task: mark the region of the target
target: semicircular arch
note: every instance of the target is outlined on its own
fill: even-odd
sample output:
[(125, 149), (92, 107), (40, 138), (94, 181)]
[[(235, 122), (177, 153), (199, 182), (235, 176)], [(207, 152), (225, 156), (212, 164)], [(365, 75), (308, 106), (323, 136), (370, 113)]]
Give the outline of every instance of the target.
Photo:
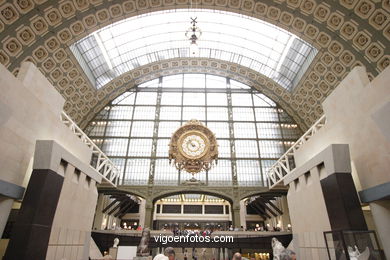
[(290, 92), (272, 80), (258, 72), (236, 64), (214, 59), (190, 58), (185, 59), (174, 59), (161, 61), (146, 65), (126, 73), (115, 79), (104, 87), (105, 96), (100, 96), (99, 101), (86, 117), (81, 127), (84, 128), (94, 117), (98, 113), (111, 101), (128, 90), (142, 83), (152, 80), (161, 76), (167, 76), (182, 73), (205, 73), (213, 75), (228, 77), (234, 80), (238, 81), (256, 89), (274, 101), (294, 119), (301, 129), (305, 130), (308, 126), (300, 114), (296, 113), (296, 109), (292, 107), (290, 101), (293, 97)]
[(222, 192), (214, 191), (209, 191), (206, 189), (193, 189), (189, 189), (185, 187), (184, 188), (173, 191), (166, 191), (157, 195), (158, 196), (153, 197), (152, 200), (153, 204), (158, 200), (162, 199), (166, 197), (183, 194), (201, 194), (208, 195), (220, 198), (225, 200), (232, 204), (233, 202), (233, 198), (232, 198), (228, 195)]

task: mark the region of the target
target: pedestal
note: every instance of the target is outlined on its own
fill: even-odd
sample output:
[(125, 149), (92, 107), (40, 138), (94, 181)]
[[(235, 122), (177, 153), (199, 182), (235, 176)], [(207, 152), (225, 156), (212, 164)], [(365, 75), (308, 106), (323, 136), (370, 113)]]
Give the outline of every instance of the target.
[(116, 247), (117, 248), (112, 247), (110, 248), (109, 249), (109, 255), (112, 256), (113, 259), (117, 259), (118, 248)]

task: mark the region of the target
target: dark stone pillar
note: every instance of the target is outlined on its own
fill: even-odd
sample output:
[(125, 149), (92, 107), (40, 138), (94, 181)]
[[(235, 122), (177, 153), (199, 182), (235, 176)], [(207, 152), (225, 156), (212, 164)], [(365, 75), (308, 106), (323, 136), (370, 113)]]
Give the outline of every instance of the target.
[(351, 174), (341, 173), (334, 173), (325, 178), (320, 181), (328, 215), (332, 230), (368, 230), (357, 193)]
[(21, 207), (17, 221), (13, 229), (10, 241), (3, 260), (44, 260), (46, 256), (53, 221), (60, 195), (64, 179), (64, 177), (49, 169), (43, 170), (33, 170)]

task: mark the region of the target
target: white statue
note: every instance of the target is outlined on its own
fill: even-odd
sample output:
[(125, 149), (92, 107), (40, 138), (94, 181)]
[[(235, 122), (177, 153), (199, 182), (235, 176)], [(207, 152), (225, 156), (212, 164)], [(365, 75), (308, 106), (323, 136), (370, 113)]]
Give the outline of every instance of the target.
[(368, 247), (367, 246), (363, 252), (364, 253), (360, 253), (356, 245), (355, 244), (354, 249), (350, 246), (348, 246), (348, 253), (351, 260), (368, 260), (370, 255), (370, 251)]
[(282, 244), (277, 238), (273, 237), (272, 240), (273, 257), (274, 255), (273, 260), (279, 260), (279, 257), (282, 251), (286, 249), (285, 248)]
[(120, 241), (119, 242), (119, 238), (115, 238), (114, 241), (113, 248), (117, 248)]

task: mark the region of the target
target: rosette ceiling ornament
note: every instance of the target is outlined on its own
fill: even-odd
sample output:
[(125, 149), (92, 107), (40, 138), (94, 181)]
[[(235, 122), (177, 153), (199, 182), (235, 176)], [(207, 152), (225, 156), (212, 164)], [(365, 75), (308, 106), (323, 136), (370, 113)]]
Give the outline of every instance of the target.
[(175, 166), (179, 170), (184, 170), (189, 173), (194, 174), (204, 170), (207, 171), (212, 167), (217, 164), (218, 154), (218, 145), (214, 133), (199, 121), (194, 119), (192, 119), (182, 126), (175, 132), (173, 134), (169, 146), (169, 160), (170, 164)]

